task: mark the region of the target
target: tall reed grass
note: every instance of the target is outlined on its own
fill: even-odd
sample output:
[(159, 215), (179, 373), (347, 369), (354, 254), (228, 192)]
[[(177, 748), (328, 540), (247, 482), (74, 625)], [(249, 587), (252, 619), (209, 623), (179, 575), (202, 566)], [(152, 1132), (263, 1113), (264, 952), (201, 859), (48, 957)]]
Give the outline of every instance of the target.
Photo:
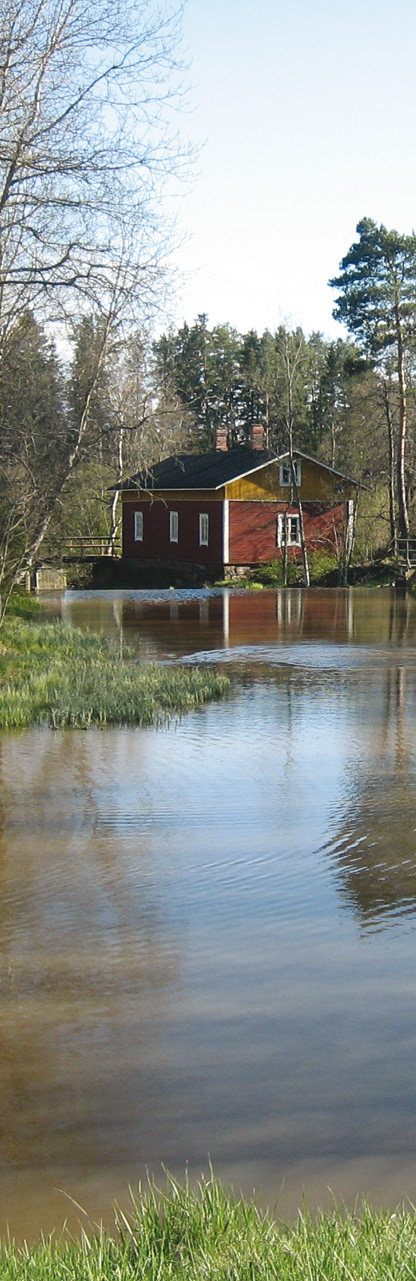
[(235, 1199), (213, 1177), (202, 1182), (197, 1192), (170, 1179), (162, 1197), (152, 1186), (135, 1201), (131, 1217), (118, 1213), (115, 1234), (83, 1230), (80, 1239), (44, 1240), (33, 1247), (5, 1243), (0, 1251), (0, 1281), (412, 1281), (416, 1276), (416, 1224), (413, 1212), (406, 1210), (376, 1212), (366, 1205), (360, 1214), (336, 1211), (311, 1217), (302, 1213), (293, 1225), (286, 1225), (242, 1198)]
[(0, 633), (0, 728), (15, 728), (45, 722), (54, 728), (117, 725), (145, 725), (156, 724), (216, 698), (224, 697), (229, 687), (229, 680), (212, 669), (141, 664), (130, 657), (121, 660), (117, 646), (103, 637), (65, 626), (61, 623), (41, 624), (19, 618), (8, 618)]

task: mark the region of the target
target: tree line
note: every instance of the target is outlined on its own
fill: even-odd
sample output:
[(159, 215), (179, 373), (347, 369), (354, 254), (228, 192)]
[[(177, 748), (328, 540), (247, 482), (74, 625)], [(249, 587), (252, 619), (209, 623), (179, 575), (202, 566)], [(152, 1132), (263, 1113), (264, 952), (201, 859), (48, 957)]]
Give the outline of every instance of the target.
[(358, 237), (340, 263), (340, 274), (328, 283), (337, 293), (333, 314), (349, 330), (349, 337), (328, 342), (319, 331), (306, 337), (302, 330), (280, 325), (275, 332), (239, 334), (228, 325), (208, 328), (206, 315), (201, 314), (194, 325), (163, 335), (154, 347), (161, 384), (170, 387), (191, 416), (201, 443), (207, 445), (214, 427), (225, 426), (234, 444), (247, 440), (252, 422), (262, 422), (270, 448), (292, 452), (294, 445), (388, 494), (388, 526), (384, 541), (396, 555), (399, 541), (410, 538), (415, 481), (416, 373), (416, 235), (401, 235), (365, 218), (357, 226)]
[(216, 427), (226, 426), (232, 444), (244, 443), (254, 421), (264, 424), (270, 449), (300, 448), (373, 485), (388, 501), (380, 504), (384, 544), (394, 549), (411, 531), (414, 478), (416, 266), (416, 240), (364, 219), (332, 285), (337, 292), (334, 312), (349, 334), (334, 341), (282, 324), (274, 331), (239, 333), (228, 324), (209, 327), (206, 315), (150, 341), (147, 321), (162, 310), (167, 277), (164, 263), (174, 235), (164, 216), (164, 190), (187, 170), (189, 156), (169, 124), (181, 99), (180, 8), (158, 10), (149, 0), (0, 0), (0, 616), (13, 586), (41, 552), (53, 550), (68, 533), (103, 533), (111, 550), (118, 528), (117, 496), (108, 486), (168, 453), (210, 448)]

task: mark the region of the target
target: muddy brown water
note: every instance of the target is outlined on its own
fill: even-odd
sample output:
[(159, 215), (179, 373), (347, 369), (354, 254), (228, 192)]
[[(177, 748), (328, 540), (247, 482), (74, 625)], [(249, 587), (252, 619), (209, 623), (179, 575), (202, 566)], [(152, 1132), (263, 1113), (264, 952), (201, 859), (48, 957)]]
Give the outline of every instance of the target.
[(292, 1216), (305, 1195), (310, 1208), (365, 1193), (378, 1205), (416, 1196), (416, 603), (386, 590), (228, 593), (114, 593), (46, 598), (44, 614), (111, 634), (121, 647), (130, 643), (141, 660), (217, 662), (233, 675), (229, 700), (200, 709), (165, 728), (55, 733), (40, 729), (1, 735), (0, 881), (0, 1230), (34, 1238), (40, 1231), (110, 1217), (114, 1199), (127, 1205), (127, 1186), (164, 1167), (181, 1177), (187, 1164), (192, 1180), (212, 1165), (231, 1185)]

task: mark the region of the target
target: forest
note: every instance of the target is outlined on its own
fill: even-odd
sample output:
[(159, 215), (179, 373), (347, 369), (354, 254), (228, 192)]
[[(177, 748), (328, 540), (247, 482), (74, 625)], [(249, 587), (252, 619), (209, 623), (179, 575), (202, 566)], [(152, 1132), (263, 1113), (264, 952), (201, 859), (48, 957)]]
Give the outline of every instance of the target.
[[(100, 360), (103, 320), (88, 314), (73, 323), (71, 360), (64, 363), (33, 312), (26, 311), (12, 327), (3, 351), (0, 402), (3, 442), (9, 437), (11, 451), (26, 451), (31, 476), (43, 498), (50, 484), (49, 518), (45, 523), (42, 553), (52, 555), (72, 537), (101, 536), (110, 551), (117, 538), (120, 516), (116, 493), (110, 493), (112, 484), (174, 452), (201, 452), (211, 448), (217, 427), (226, 427), (230, 446), (247, 443), (253, 422), (263, 423), (269, 448), (278, 452), (296, 447), (365, 483), (356, 553), (363, 559), (397, 550), (398, 539), (411, 532), (416, 412), (413, 345), (408, 341), (404, 357), (406, 384), (405, 453), (403, 449), (403, 402), (393, 338), (379, 351), (354, 335), (329, 341), (319, 332), (310, 334), (281, 325), (274, 331), (239, 333), (229, 323), (210, 327), (207, 316), (201, 313), (192, 324), (169, 330), (152, 340), (141, 327), (120, 337), (116, 328)], [(82, 443), (57, 496), (56, 478), (84, 416)], [(400, 470), (404, 460), (405, 524), (402, 519)]]
[(219, 425), (226, 426), (231, 444), (244, 443), (253, 421), (264, 425), (271, 450), (299, 448), (348, 473), (367, 486), (361, 505), (359, 553), (364, 559), (382, 550), (396, 554), (399, 541), (411, 535), (415, 468), (416, 240), (364, 217), (333, 281), (334, 314), (342, 326), (337, 340), (279, 323), (274, 331), (239, 333), (228, 323), (211, 326), (203, 311), (192, 323), (162, 331), (175, 237), (164, 200), (176, 181), (182, 191), (193, 159), (171, 122), (182, 101), (180, 9), (155, 13), (151, 0), (12, 0), (0, 0), (0, 539), (0, 619), (12, 589), (39, 556), (58, 554), (68, 537), (101, 536), (111, 552), (119, 529), (117, 492), (111, 489), (119, 480), (173, 452), (207, 450)]

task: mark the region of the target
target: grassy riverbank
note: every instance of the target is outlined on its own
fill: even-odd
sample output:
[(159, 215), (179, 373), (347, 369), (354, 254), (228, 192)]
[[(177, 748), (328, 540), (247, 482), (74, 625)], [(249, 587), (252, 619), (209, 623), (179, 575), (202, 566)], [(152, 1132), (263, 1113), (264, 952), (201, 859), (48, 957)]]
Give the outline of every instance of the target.
[(0, 632), (0, 728), (5, 729), (46, 722), (55, 729), (69, 726), (79, 728), (109, 725), (142, 725), (158, 724), (173, 716), (177, 716), (198, 705), (224, 696), (229, 688), (228, 679), (209, 668), (185, 668), (141, 664), (128, 657), (121, 660), (117, 646), (100, 636), (64, 626), (60, 623), (42, 624), (19, 617), (7, 617)]
[(91, 1231), (78, 1242), (48, 1240), (32, 1248), (5, 1244), (0, 1253), (0, 1281), (365, 1281), (408, 1281), (416, 1277), (416, 1222), (413, 1213), (403, 1210), (393, 1214), (364, 1208), (361, 1215), (334, 1212), (311, 1219), (305, 1214), (292, 1226), (281, 1224), (242, 1199), (232, 1199), (215, 1179), (203, 1183), (197, 1195), (172, 1183), (161, 1200), (151, 1191), (137, 1202), (131, 1221), (118, 1217), (118, 1231), (111, 1235)]

